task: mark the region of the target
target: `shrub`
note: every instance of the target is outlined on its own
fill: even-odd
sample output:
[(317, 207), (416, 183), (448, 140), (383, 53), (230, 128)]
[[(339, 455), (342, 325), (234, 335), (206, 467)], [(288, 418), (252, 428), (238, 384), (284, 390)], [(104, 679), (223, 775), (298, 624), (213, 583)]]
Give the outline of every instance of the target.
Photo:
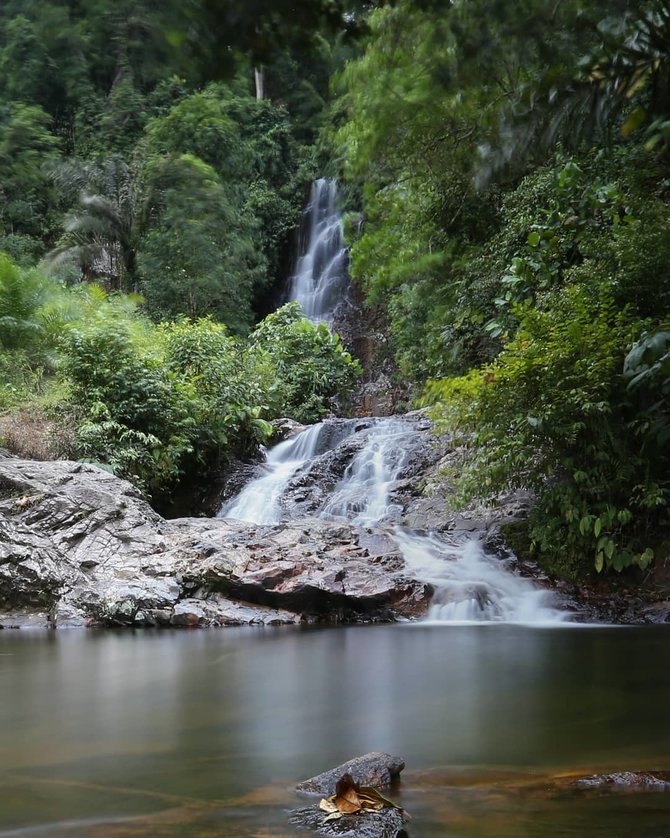
[(641, 325), (626, 309), (620, 311), (607, 291), (595, 295), (593, 287), (569, 286), (553, 294), (551, 304), (540, 311), (527, 304), (514, 309), (521, 324), (513, 340), (506, 345), (496, 361), (461, 378), (431, 382), (426, 397), (437, 403), (436, 414), (443, 424), (475, 435), (474, 455), (458, 480), (462, 499), (495, 494), (507, 489), (533, 488), (538, 498), (528, 524), (533, 547), (564, 572), (575, 574), (589, 555), (598, 571), (608, 567), (618, 571), (633, 564), (645, 568), (653, 556), (648, 540), (649, 525), (663, 521), (667, 481), (659, 482), (644, 450), (640, 452), (640, 407), (631, 398), (622, 374), (624, 357)]
[(250, 336), (249, 361), (260, 369), (266, 381), (267, 414), (271, 417), (288, 416), (302, 422), (315, 422), (328, 411), (334, 399), (345, 396), (361, 371), (360, 364), (344, 349), (338, 336), (331, 333), (325, 324), (314, 325), (304, 317), (298, 303), (289, 303), (265, 318)]

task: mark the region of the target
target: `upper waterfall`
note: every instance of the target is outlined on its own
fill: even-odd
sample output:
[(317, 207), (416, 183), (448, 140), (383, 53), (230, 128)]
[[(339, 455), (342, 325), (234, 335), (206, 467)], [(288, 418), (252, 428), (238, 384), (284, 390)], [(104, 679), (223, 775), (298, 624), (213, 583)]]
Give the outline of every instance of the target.
[(336, 309), (343, 298), (348, 286), (348, 259), (343, 240), (341, 213), (337, 207), (337, 181), (320, 178), (312, 185), (309, 203), (303, 212), (300, 240), (300, 252), (295, 271), (290, 281), (289, 299), (300, 303), (306, 317), (316, 323), (322, 322), (331, 323)]

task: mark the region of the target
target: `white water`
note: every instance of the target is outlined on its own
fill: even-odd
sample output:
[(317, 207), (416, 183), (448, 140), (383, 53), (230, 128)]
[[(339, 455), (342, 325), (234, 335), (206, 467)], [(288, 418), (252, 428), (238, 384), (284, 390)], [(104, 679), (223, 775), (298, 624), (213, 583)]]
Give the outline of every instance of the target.
[(247, 484), (238, 496), (222, 506), (217, 517), (232, 518), (257, 524), (269, 524), (278, 523), (281, 519), (280, 499), (291, 478), (307, 463), (314, 457), (323, 426), (320, 422), (297, 435), (274, 446), (267, 454), (266, 461), (261, 468), (264, 473)]
[(478, 539), (470, 538), (459, 543), (434, 534), (426, 535), (398, 528), (394, 535), (402, 551), (410, 574), (433, 585), (435, 592), (426, 620), (430, 622), (504, 622), (554, 624), (565, 620), (566, 614), (552, 607), (552, 592), (538, 588), (529, 580), (519, 576), (506, 569), (504, 562), (485, 553)]
[[(412, 422), (393, 417), (378, 420), (372, 428), (358, 431), (366, 436), (320, 512), (318, 517), (345, 520), (362, 526), (389, 525), (406, 561), (406, 574), (433, 585), (435, 592), (426, 621), (435, 623), (506, 622), (552, 625), (566, 621), (567, 614), (552, 606), (552, 593), (535, 586), (533, 582), (512, 572), (505, 562), (484, 552), (479, 539), (464, 535), (460, 538), (409, 530), (402, 526), (402, 505), (393, 499), (393, 493), (412, 454), (413, 437), (418, 433)], [(280, 519), (280, 499), (292, 478), (316, 456), (322, 425), (315, 425), (291, 440), (281, 443), (269, 452), (264, 474), (250, 482), (236, 499), (221, 511), (220, 515), (258, 523), (277, 523)]]
[(336, 206), (337, 184), (334, 180), (319, 179), (313, 184), (309, 203), (303, 214), (302, 245), (295, 272), (290, 284), (290, 299), (299, 302), (305, 315), (314, 322), (331, 323), (336, 308), (341, 301), (348, 285), (347, 262), (347, 252), (343, 242), (341, 214)]
[(330, 499), (321, 510), (321, 517), (342, 518), (361, 525), (369, 525), (396, 519), (402, 512), (402, 506), (391, 502), (390, 494), (407, 460), (407, 449), (405, 444), (410, 433), (414, 432), (408, 424), (396, 419), (384, 419), (370, 431), (366, 443), (353, 458), (340, 482), (335, 488)]

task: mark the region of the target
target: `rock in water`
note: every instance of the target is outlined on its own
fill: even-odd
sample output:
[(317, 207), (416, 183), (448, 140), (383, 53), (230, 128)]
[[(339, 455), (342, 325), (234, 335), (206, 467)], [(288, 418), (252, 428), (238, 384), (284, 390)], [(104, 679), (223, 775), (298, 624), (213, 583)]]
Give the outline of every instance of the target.
[[(349, 838), (409, 838), (405, 827), (408, 817), (402, 809), (388, 807), (380, 810), (346, 814), (335, 820), (327, 821), (324, 811), (316, 806), (295, 810), (291, 813), (290, 822), (302, 828), (315, 831), (317, 835), (334, 836), (345, 836)], [(401, 758), (382, 752), (371, 752), (341, 764), (337, 767), (302, 782), (296, 788), (297, 792), (329, 797), (335, 794), (337, 784), (347, 773), (356, 784), (379, 789), (387, 788), (397, 781), (406, 763)]]
[(642, 791), (670, 791), (670, 774), (666, 772), (658, 772), (653, 774), (649, 772), (640, 772), (624, 771), (608, 774), (594, 775), (578, 780), (576, 784), (579, 789), (588, 789)]
[(350, 774), (353, 780), (363, 786), (369, 786), (379, 789), (387, 788), (399, 779), (399, 775), (405, 766), (405, 762), (401, 758), (382, 752), (372, 752), (353, 759), (330, 770), (302, 782), (296, 787), (297, 791), (309, 794), (316, 794), (326, 797), (335, 794), (337, 782), (346, 774)]
[(291, 814), (290, 823), (301, 828), (313, 830), (317, 835), (332, 836), (339, 836), (343, 838), (409, 838), (405, 825), (408, 816), (401, 810), (389, 808), (374, 812), (346, 815), (339, 819), (329, 822), (324, 820), (325, 813), (315, 806), (309, 808), (294, 810)]

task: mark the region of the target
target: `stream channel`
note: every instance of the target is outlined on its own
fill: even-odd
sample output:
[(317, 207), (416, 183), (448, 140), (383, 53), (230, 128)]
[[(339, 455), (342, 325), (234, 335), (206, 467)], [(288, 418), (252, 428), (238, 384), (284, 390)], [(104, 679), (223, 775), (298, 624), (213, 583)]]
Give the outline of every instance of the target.
[[(300, 804), (292, 790), (297, 782), (370, 750), (383, 750), (405, 758), (407, 766), (394, 796), (413, 816), (407, 829), (411, 838), (562, 836), (670, 836), (670, 793), (578, 790), (569, 775), (613, 771), (670, 771), (670, 675), (667, 627), (579, 626), (549, 594), (484, 552), (477, 536), (421, 531), (407, 527), (397, 493), (417, 423), (397, 417), (344, 425), (335, 442), (328, 423), (317, 425), (273, 447), (249, 484), (219, 512), (259, 527), (295, 514), (343, 521), (393, 534), (411, 574), (433, 585), (435, 594), (425, 619), (388, 625), (254, 627), (200, 630), (77, 630), (0, 632), (0, 836), (221, 836), (255, 838), (301, 835), (288, 825), (287, 810)], [(322, 180), (313, 189), (311, 207), (321, 218), (307, 220), (309, 248), (294, 278), (293, 296), (302, 298), (316, 320), (330, 321), (322, 302), (334, 295), (317, 287), (316, 273), (340, 296), (347, 263), (334, 210), (334, 186)], [(303, 479), (342, 443), (351, 446), (349, 462), (329, 487)]]

